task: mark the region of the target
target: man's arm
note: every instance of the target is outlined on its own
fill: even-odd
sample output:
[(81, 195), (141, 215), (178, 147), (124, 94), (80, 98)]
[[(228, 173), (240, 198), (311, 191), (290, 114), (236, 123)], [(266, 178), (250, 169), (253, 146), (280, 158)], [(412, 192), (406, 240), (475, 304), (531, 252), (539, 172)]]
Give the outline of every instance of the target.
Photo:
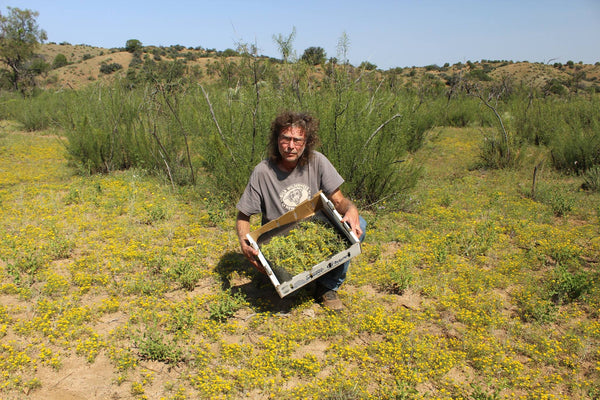
[(339, 188), (332, 193), (329, 197), (338, 212), (343, 216), (342, 221), (347, 222), (350, 226), (353, 232), (356, 234), (357, 238), (360, 238), (362, 234), (362, 231), (360, 227), (359, 217), (359, 213), (357, 207), (347, 198), (343, 195)]
[(258, 255), (258, 251), (253, 248), (249, 243), (246, 236), (250, 231), (250, 217), (241, 212), (238, 212), (236, 223), (236, 228), (238, 237), (242, 252), (250, 262), (254, 265), (256, 269), (263, 273), (267, 273), (266, 272), (263, 267), (258, 262), (256, 258)]

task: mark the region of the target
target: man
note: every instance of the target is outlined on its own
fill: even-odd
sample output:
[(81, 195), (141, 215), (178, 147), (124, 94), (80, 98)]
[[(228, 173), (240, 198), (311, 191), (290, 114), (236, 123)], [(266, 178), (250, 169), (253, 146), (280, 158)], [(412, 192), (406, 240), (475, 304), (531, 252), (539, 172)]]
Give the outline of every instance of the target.
[[(286, 111), (278, 115), (271, 125), (271, 133), (269, 143), (269, 158), (258, 164), (253, 171), (244, 192), (237, 205), (238, 212), (236, 227), (242, 252), (259, 271), (266, 273), (256, 258), (258, 252), (248, 243), (246, 236), (250, 231), (250, 216), (261, 212), (263, 224), (275, 219), (321, 191), (328, 197), (359, 239), (363, 240), (366, 227), (366, 223), (353, 203), (342, 194), (340, 187), (344, 180), (325, 156), (313, 149), (320, 143), (317, 134), (319, 122), (309, 114)], [(343, 305), (336, 292), (346, 278), (349, 261), (317, 279), (317, 298), (322, 302), (323, 306), (335, 311), (343, 310)]]

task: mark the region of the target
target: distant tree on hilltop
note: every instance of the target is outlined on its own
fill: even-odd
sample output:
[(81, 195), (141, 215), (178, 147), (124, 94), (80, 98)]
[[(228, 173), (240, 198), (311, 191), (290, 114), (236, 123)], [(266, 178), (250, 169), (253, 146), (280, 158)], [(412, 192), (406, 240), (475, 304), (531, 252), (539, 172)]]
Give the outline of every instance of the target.
[(326, 55), (325, 50), (321, 47), (308, 47), (304, 52), (301, 59), (311, 65), (320, 65), (324, 64), (326, 59)]
[(142, 50), (143, 44), (142, 46), (142, 42), (136, 39), (131, 39), (126, 42), (125, 50), (128, 52), (133, 53), (137, 51)]
[(359, 66), (359, 68), (369, 71), (375, 70), (377, 67), (377, 65), (367, 61), (363, 61)]

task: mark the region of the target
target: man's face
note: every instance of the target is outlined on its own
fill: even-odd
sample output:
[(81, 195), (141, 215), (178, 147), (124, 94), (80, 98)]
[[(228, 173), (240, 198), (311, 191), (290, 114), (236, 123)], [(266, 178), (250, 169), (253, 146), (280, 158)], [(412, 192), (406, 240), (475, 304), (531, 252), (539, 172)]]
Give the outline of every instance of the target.
[(282, 131), (279, 135), (278, 140), (278, 148), (284, 164), (288, 166), (295, 166), (305, 149), (305, 130), (301, 127), (291, 126)]

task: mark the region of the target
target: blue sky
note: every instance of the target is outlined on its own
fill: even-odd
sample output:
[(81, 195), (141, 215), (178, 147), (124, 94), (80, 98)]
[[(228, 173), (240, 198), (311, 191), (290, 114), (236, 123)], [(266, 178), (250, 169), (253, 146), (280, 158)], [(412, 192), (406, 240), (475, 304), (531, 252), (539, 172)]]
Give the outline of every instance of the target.
[(296, 29), (293, 47), (298, 57), (310, 46), (319, 46), (325, 49), (328, 57), (338, 56), (336, 46), (344, 31), (349, 39), (348, 58), (355, 66), (367, 60), (382, 69), (473, 61), (484, 59), (541, 62), (574, 62), (594, 63), (600, 61), (600, 0), (472, 0), (354, 1), (312, 0), (291, 2), (238, 0), (190, 1), (120, 0), (0, 0), (0, 12), (6, 13), (7, 6), (38, 11), (38, 25), (48, 33), (48, 41), (108, 47), (124, 47), (127, 39), (138, 39), (145, 45), (180, 45), (218, 49), (235, 48), (239, 42), (257, 45), (260, 54), (282, 58), (272, 36), (281, 34), (286, 36)]

